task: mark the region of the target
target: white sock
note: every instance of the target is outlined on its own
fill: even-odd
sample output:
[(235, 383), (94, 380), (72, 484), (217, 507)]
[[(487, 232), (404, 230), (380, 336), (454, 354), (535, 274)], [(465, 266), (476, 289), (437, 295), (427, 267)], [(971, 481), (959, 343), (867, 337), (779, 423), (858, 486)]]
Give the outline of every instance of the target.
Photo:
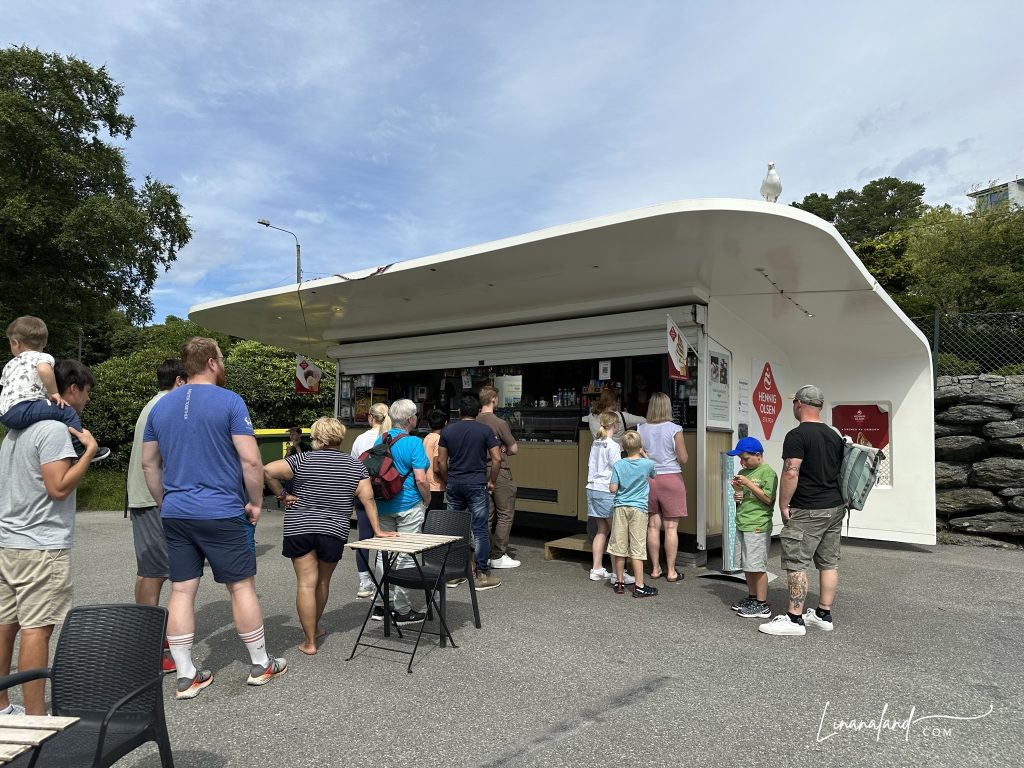
[(266, 666), (269, 662), (269, 655), (266, 650), (264, 627), (262, 625), (257, 629), (247, 633), (239, 633), (239, 637), (245, 645), (249, 653), (251, 659), (251, 663)]
[(194, 641), (194, 633), (180, 636), (167, 636), (167, 642), (176, 667), (176, 677), (181, 678), (194, 678), (197, 671), (192, 659), (191, 652)]
[(359, 571), (359, 578), (361, 586), (366, 585), (372, 585), (372, 581), (370, 575), (368, 571)]

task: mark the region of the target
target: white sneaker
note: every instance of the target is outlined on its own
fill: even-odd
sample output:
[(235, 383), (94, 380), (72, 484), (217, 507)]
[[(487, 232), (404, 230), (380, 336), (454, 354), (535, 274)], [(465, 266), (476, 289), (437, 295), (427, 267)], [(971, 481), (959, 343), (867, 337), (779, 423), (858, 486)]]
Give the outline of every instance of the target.
[(776, 615), (770, 622), (761, 624), (758, 628), (760, 632), (771, 635), (784, 636), (802, 636), (806, 634), (806, 629), (804, 625), (792, 622), (787, 614)]
[(491, 559), (489, 562), (491, 568), (502, 569), (509, 569), (518, 567), (521, 565), (521, 561), (512, 558), (505, 554), (497, 559)]
[[(626, 572), (624, 574), (624, 578), (623, 583), (627, 585), (635, 584), (635, 577)], [(615, 575), (613, 571), (608, 571), (608, 578), (614, 585), (615, 579)]]
[(611, 575), (604, 567), (597, 569), (591, 569), (589, 575), (590, 580), (596, 581), (600, 581), (611, 578)]
[(5, 715), (9, 715), (24, 716), (26, 711), (24, 707), (17, 704), (11, 703), (8, 708), (0, 710), (0, 714)]
[(803, 616), (804, 621), (807, 626), (815, 627), (824, 631), (832, 631), (834, 627), (832, 621), (819, 618), (814, 609), (808, 609)]
[(356, 594), (357, 598), (363, 599), (373, 597), (375, 590), (374, 584), (368, 581), (366, 582), (361, 582)]

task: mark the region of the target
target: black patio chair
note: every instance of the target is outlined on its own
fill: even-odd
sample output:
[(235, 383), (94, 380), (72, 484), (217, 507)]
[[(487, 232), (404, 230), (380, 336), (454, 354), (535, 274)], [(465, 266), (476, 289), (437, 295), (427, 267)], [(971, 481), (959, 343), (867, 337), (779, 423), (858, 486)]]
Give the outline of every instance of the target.
[(174, 768), (164, 714), (161, 665), (163, 640), (166, 633), (167, 611), (161, 607), (129, 604), (75, 606), (66, 616), (57, 644), (52, 668), (27, 670), (0, 679), (0, 689), (4, 690), (29, 681), (48, 678), (51, 682), (52, 715), (80, 718), (79, 722), (41, 745), (35, 753), (26, 753), (10, 764), (18, 766), (57, 766), (67, 768), (110, 766), (142, 744), (153, 740), (157, 743), (163, 768)]
[[(462, 536), (462, 541), (453, 544), (445, 562), (446, 551), (444, 547), (428, 551), (423, 556), (423, 579), (415, 567), (392, 570), (388, 576), (389, 584), (427, 591), (432, 588), (443, 562), (445, 567), (437, 595), (442, 616), (447, 620), (446, 605), (446, 581), (458, 578), (465, 578), (469, 588), (474, 616), (474, 625), (479, 630), (482, 626), (469, 554), (469, 545), (471, 538), (471, 513), (467, 510), (437, 509), (427, 512), (422, 531), (427, 534)], [(432, 609), (428, 601), (427, 610), (429, 615)], [(442, 645), (445, 640), (442, 633)]]

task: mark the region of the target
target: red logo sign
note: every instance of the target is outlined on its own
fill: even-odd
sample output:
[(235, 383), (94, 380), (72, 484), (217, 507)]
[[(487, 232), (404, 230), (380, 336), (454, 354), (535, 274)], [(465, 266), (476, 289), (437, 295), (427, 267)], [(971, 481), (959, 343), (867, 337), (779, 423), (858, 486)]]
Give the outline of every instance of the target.
[(770, 364), (766, 362), (752, 394), (753, 407), (762, 427), (766, 440), (771, 439), (771, 435), (782, 409), (783, 399), (776, 385)]

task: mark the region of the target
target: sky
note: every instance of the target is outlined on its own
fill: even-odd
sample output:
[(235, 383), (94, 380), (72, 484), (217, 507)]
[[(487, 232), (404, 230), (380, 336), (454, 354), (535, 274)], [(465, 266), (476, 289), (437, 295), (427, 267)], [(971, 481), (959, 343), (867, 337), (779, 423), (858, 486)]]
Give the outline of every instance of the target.
[(928, 203), (966, 207), (965, 191), (990, 181), (1024, 177), (1024, 134), (1019, 103), (1024, 61), (1018, 50), (1024, 2), (719, 2), (577, 0), (497, 2), (364, 0), (266, 2), (1, 0), (0, 46), (25, 45), (102, 64), (125, 89), (121, 108), (138, 122), (125, 146), (130, 172), (139, 182), (148, 174), (177, 189), (195, 235), (155, 286), (155, 323), (196, 303), (295, 283), (295, 240), (256, 224), (261, 217), (295, 233), (301, 243), (304, 278), (310, 279), (452, 250), (571, 222), (681, 199), (712, 197), (757, 198), (767, 162), (775, 162), (783, 184), (782, 204), (891, 175), (923, 183)]

